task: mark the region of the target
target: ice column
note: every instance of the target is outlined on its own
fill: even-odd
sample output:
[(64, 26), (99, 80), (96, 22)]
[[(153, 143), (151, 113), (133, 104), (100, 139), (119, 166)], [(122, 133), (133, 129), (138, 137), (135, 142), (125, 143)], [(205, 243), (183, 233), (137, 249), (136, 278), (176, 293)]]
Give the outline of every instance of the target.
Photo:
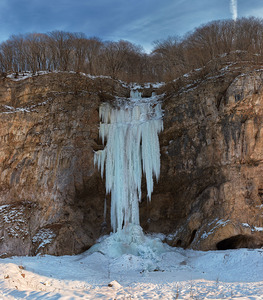
[(96, 152), (94, 156), (94, 163), (97, 164), (103, 178), (105, 171), (106, 185), (106, 192), (111, 194), (111, 224), (114, 232), (121, 230), (123, 227), (129, 224), (139, 225), (139, 202), (141, 199), (141, 188), (142, 172), (145, 175), (147, 184), (147, 196), (150, 201), (153, 188), (153, 180), (154, 176), (158, 180), (160, 173), (160, 151), (158, 134), (163, 128), (161, 104), (158, 102), (156, 97), (142, 99), (140, 93), (132, 91), (130, 101), (121, 104), (117, 107), (112, 107), (107, 103), (101, 104), (99, 113), (101, 121), (99, 131), (103, 144), (107, 141), (105, 148)]

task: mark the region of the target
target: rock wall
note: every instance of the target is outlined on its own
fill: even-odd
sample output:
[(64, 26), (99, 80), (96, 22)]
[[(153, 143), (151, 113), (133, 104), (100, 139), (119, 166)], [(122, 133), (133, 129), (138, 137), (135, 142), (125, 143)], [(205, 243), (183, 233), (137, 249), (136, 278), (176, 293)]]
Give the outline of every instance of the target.
[(161, 136), (162, 164), (161, 178), (154, 191), (153, 199), (148, 208), (144, 207), (144, 212), (147, 212), (147, 221), (143, 223), (148, 230), (160, 231), (169, 234), (166, 241), (175, 246), (189, 247), (202, 250), (216, 249), (216, 244), (222, 240), (237, 235), (253, 235), (255, 242), (255, 247), (263, 246), (263, 163), (263, 70), (246, 70), (243, 66), (230, 69), (225, 67), (216, 72), (213, 76), (209, 75), (198, 81), (191, 81), (180, 90), (175, 89), (165, 97), (163, 107), (165, 111), (164, 124), (164, 131)]
[(78, 253), (90, 247), (101, 234), (103, 219), (103, 210), (105, 193), (104, 185), (97, 170), (93, 167), (93, 151), (100, 147), (98, 139), (98, 127), (99, 121), (98, 110), (101, 100), (105, 98), (110, 101), (117, 95), (127, 95), (128, 91), (119, 82), (104, 78), (91, 78), (76, 74), (62, 73), (54, 73), (34, 77), (16, 82), (8, 79), (1, 81), (0, 111), (0, 200), (2, 205), (0, 209), (0, 253), (4, 256), (12, 254), (19, 255), (33, 255), (37, 253), (47, 253), (56, 255)]
[[(93, 164), (93, 151), (102, 148), (98, 135), (99, 116), (97, 111), (101, 101), (113, 101), (116, 96), (128, 96), (129, 90), (123, 83), (106, 78), (92, 78), (84, 75), (71, 73), (51, 73), (22, 80), (3, 79), (0, 83), (0, 253), (2, 257), (13, 255), (34, 255), (38, 253), (45, 253), (58, 255), (79, 253), (90, 247), (101, 234), (110, 232), (110, 198), (105, 193), (104, 181)], [(145, 184), (143, 180), (143, 194), (140, 210), (141, 225), (146, 232), (161, 232), (167, 235), (166, 241), (172, 245), (204, 250), (215, 249), (217, 242), (235, 235), (250, 235), (259, 239), (263, 224), (263, 131), (262, 127), (263, 101), (263, 71), (244, 66), (223, 67), (212, 74), (203, 76), (196, 71), (193, 78), (185, 75), (185, 83), (180, 85), (175, 81), (160, 89), (158, 93), (163, 93), (164, 129), (160, 136), (161, 152), (161, 178), (155, 185), (151, 203), (147, 203)], [(107, 205), (106, 220), (103, 215), (105, 201)], [(150, 90), (144, 90), (145, 96)]]

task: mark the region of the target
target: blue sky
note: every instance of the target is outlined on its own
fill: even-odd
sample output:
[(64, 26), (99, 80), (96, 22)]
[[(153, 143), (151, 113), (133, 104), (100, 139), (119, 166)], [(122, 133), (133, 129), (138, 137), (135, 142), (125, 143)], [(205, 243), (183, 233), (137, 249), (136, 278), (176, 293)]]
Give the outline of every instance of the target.
[[(213, 20), (232, 18), (230, 7), (231, 0), (0, 0), (0, 41), (6, 40), (13, 34), (36, 32), (44, 33), (55, 30), (60, 30), (74, 32), (83, 32), (89, 37), (97, 36), (104, 40), (116, 40), (125, 39), (137, 44), (142, 45), (148, 52), (152, 47), (152, 42), (156, 40), (164, 39), (169, 36), (182, 35), (194, 29), (195, 27)], [(233, 0), (238, 2), (238, 17), (250, 16), (263, 17), (263, 0)]]

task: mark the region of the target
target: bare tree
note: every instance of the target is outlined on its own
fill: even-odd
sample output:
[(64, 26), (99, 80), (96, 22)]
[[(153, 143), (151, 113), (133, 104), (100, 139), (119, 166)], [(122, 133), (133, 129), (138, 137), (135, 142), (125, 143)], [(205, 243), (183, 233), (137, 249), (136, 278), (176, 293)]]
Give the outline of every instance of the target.
[(65, 71), (69, 70), (69, 67), (70, 59), (73, 49), (73, 44), (72, 40), (73, 40), (72, 34), (68, 32), (58, 31), (53, 31), (48, 34), (49, 38), (48, 41), (48, 45), (50, 52), (54, 70), (60, 70)]
[(9, 72), (29, 71), (36, 72), (40, 70), (54, 70), (84, 72), (95, 75), (107, 75), (128, 81), (149, 81), (172, 80), (194, 69), (201, 68), (205, 70), (204, 74), (212, 68), (217, 69), (227, 58), (233, 61), (248, 60), (258, 65), (263, 59), (263, 20), (251, 17), (239, 19), (235, 22), (231, 20), (214, 21), (199, 27), (182, 38), (172, 37), (154, 42), (154, 48), (151, 54), (146, 54), (141, 47), (125, 40), (103, 42), (98, 38), (88, 38), (82, 33), (72, 33), (61, 31), (54, 31), (47, 34), (33, 33), (22, 35), (15, 35), (0, 44), (0, 72)]
[[(86, 58), (87, 68), (87, 73), (94, 75), (98, 75), (100, 70), (100, 63), (99, 59), (101, 55), (101, 50), (102, 52), (103, 44), (102, 42), (99, 38), (95, 37), (94, 37), (87, 40), (86, 41), (86, 48), (87, 54)], [(95, 70), (98, 69), (98, 71)]]
[(104, 73), (113, 77), (114, 78), (118, 77), (124, 79), (129, 77), (129, 71), (132, 78), (132, 73), (135, 72), (136, 68), (141, 60), (142, 52), (142, 48), (131, 43), (127, 41), (121, 40), (117, 42), (109, 42), (105, 43), (103, 50), (101, 59), (104, 61)]
[(7, 40), (6, 42), (1, 43), (0, 47), (3, 60), (3, 68), (4, 72), (11, 72), (15, 71), (13, 66), (14, 58), (14, 46), (12, 41), (11, 40)]
[(165, 40), (159, 41), (155, 41), (154, 44), (155, 46), (153, 52), (155, 55), (156, 53), (155, 60), (159, 60), (159, 63), (161, 63), (166, 79), (170, 79), (174, 78), (178, 76), (182, 73), (185, 68), (184, 51), (184, 47), (182, 43), (178, 37), (169, 37)]

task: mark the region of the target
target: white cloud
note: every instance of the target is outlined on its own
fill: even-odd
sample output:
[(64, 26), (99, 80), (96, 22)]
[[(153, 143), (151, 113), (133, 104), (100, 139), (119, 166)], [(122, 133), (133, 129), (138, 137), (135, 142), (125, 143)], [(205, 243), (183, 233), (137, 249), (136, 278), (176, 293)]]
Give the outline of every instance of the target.
[(238, 16), (237, 7), (237, 0), (230, 0), (230, 8), (233, 20), (236, 21)]

